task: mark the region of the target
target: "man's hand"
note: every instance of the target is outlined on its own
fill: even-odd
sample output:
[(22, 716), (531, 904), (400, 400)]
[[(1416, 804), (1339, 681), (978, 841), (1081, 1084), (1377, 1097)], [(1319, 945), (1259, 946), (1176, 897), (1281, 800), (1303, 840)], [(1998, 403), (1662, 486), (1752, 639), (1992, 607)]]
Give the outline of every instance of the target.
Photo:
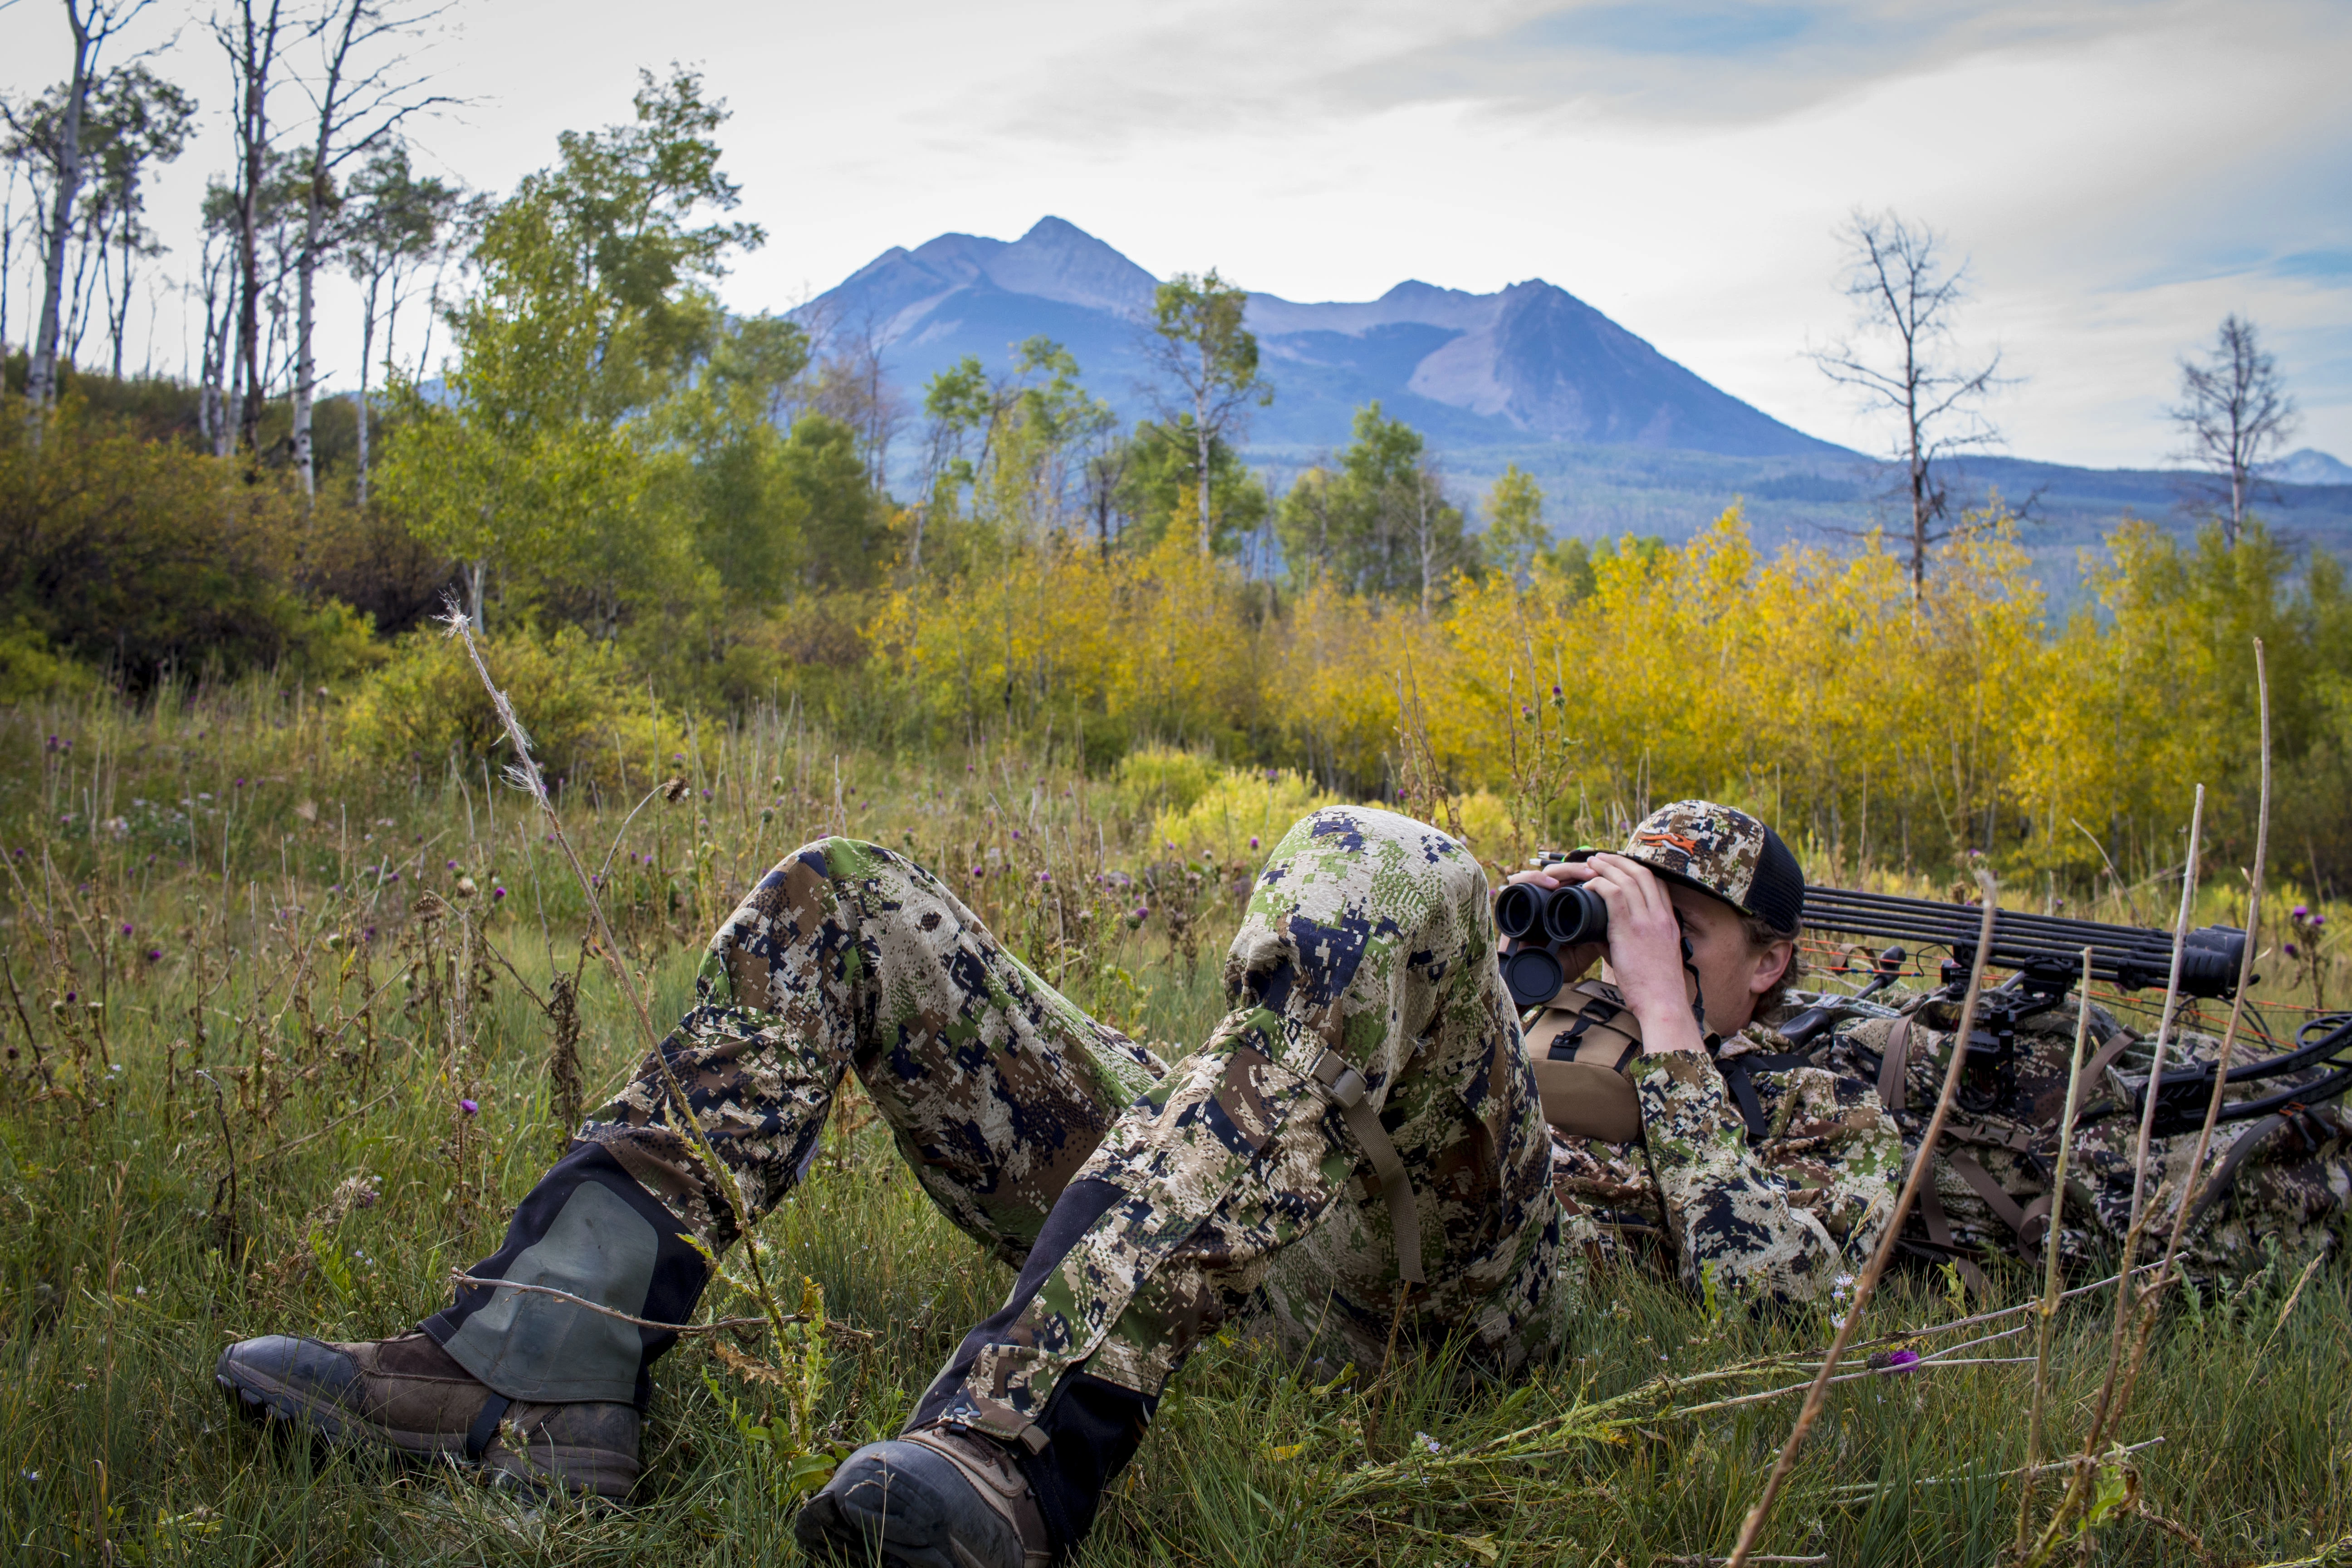
[[(1612, 979), (1642, 1026), (1644, 1051), (1704, 1050), (1704, 1041), (1693, 1012), (1690, 980), (1682, 962), (1682, 928), (1665, 888), (1647, 867), (1621, 856), (1603, 853), (1580, 863), (1561, 863), (1513, 876), (1511, 881), (1534, 880), (1548, 886), (1581, 883), (1600, 894), (1609, 910), (1606, 952)], [(1576, 974), (1591, 963), (1591, 946), (1562, 953), (1563, 969)], [(1570, 960), (1585, 953), (1580, 967), (1570, 968)]]

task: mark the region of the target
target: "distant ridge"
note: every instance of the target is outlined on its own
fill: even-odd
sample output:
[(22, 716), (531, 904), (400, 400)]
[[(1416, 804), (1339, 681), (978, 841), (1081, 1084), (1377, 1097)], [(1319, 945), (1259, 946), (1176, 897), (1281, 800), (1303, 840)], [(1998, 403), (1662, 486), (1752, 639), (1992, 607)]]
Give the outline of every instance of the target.
[[(1353, 409), (1375, 398), (1451, 448), (1525, 445), (1532, 439), (1701, 452), (1746, 458), (1847, 458), (1852, 454), (1790, 427), (1706, 382), (1560, 288), (1532, 279), (1485, 296), (1407, 280), (1373, 301), (1304, 303), (1253, 293), (1247, 313), (1278, 395), (1252, 426), (1254, 444), (1335, 447), (1347, 442)], [(1113, 247), (1061, 218), (1046, 216), (1015, 242), (955, 234), (886, 252), (803, 308), (801, 314), (877, 337), (888, 370), (910, 390), (968, 354), (996, 371), (1009, 367), (1011, 346), (1039, 333), (1064, 342), (1078, 360), (1092, 387), (1133, 417), (1148, 406), (1139, 336), (1157, 280)]]
[(2303, 485), (2352, 485), (2352, 468), (2330, 454), (2306, 447), (2263, 467), (2263, 477), (2277, 483)]

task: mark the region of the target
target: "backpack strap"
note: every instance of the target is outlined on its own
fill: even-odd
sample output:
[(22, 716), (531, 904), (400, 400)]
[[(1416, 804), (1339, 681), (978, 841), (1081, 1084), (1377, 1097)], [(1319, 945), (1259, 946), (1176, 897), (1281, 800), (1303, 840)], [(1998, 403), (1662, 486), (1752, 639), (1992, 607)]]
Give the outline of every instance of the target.
[(1383, 1200), (1390, 1213), (1402, 1279), (1419, 1285), (1425, 1280), (1421, 1254), (1421, 1235), (1415, 1194), (1391, 1140), (1367, 1098), (1368, 1085), (1360, 1073), (1336, 1052), (1327, 1048), (1315, 1063), (1311, 1075), (1328, 1089), (1345, 1122), (1381, 1182)]
[(1751, 1078), (1757, 1071), (1784, 1071), (1815, 1065), (1810, 1056), (1800, 1053), (1765, 1054), (1750, 1052), (1715, 1058), (1715, 1062), (1746, 1124), (1750, 1143), (1760, 1142), (1769, 1135), (1770, 1123)]
[(1914, 1014), (1906, 1013), (1897, 1019), (1888, 1035), (1884, 1050), (1877, 1086), (1882, 1103), (1890, 1113), (1903, 1111), (1906, 1104), (1906, 1081), (1910, 1035), (1914, 1026)]
[(2021, 1253), (2029, 1263), (2038, 1262), (2035, 1243), (2045, 1226), (2052, 1201), (2046, 1194), (2025, 1205), (2003, 1189), (1975, 1156), (1964, 1149), (1953, 1148), (1946, 1156), (1947, 1163), (2017, 1237)]
[(1939, 1198), (1932, 1169), (1920, 1184), (1918, 1210), (1937, 1258), (1952, 1263), (1970, 1289), (1983, 1297), (1990, 1296), (1990, 1281), (1954, 1237)]

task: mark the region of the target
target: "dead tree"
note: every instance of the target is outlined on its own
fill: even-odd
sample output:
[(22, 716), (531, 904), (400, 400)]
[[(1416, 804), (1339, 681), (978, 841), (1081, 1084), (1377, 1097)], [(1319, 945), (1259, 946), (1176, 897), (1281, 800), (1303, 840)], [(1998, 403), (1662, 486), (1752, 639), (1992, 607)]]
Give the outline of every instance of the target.
[(2202, 467), (2210, 477), (2205, 502), (2223, 529), (2225, 542), (2233, 548), (2244, 528), (2265, 460), (2286, 442), (2300, 420), (2294, 400), (2285, 394), (2272, 355), (2260, 349), (2255, 325), (2231, 313), (2221, 324), (2213, 348), (2204, 365), (2180, 359), (2182, 403), (2167, 411), (2187, 440), (2179, 458)]
[(1856, 333), (1809, 355), (1833, 382), (1855, 389), (1867, 409), (1890, 415), (1895, 423), (1888, 461), (1902, 468), (1909, 509), (1910, 574), (1915, 602), (1923, 593), (1927, 552), (1955, 531), (1952, 498), (1940, 465), (1958, 451), (1999, 444), (2001, 436), (1976, 405), (2001, 384), (1999, 352), (1979, 365), (1965, 368), (1951, 362), (1953, 318), (1967, 291), (1967, 263), (1948, 267), (1942, 254), (1943, 238), (1924, 225), (1913, 226), (1894, 214), (1855, 213), (1837, 233), (1847, 252), (1847, 271), (1841, 288), (1856, 307)]

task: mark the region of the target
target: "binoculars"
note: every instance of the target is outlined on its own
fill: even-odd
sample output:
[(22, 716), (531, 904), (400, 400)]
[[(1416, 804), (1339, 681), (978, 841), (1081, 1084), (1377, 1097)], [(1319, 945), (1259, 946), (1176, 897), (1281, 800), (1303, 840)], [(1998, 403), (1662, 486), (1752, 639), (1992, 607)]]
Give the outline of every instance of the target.
[(1503, 960), (1503, 975), (1515, 1005), (1522, 1009), (1549, 1004), (1565, 983), (1564, 970), (1549, 949), (1551, 944), (1572, 945), (1604, 941), (1607, 928), (1607, 907), (1601, 895), (1587, 887), (1571, 885), (1547, 889), (1529, 883), (1512, 883), (1503, 889), (1495, 906), (1497, 927), (1503, 936), (1519, 945)]
[(1570, 945), (1604, 941), (1607, 929), (1607, 906), (1599, 893), (1585, 886), (1570, 885), (1547, 889), (1529, 883), (1507, 884), (1497, 899), (1495, 913), (1499, 932), (1508, 940)]

